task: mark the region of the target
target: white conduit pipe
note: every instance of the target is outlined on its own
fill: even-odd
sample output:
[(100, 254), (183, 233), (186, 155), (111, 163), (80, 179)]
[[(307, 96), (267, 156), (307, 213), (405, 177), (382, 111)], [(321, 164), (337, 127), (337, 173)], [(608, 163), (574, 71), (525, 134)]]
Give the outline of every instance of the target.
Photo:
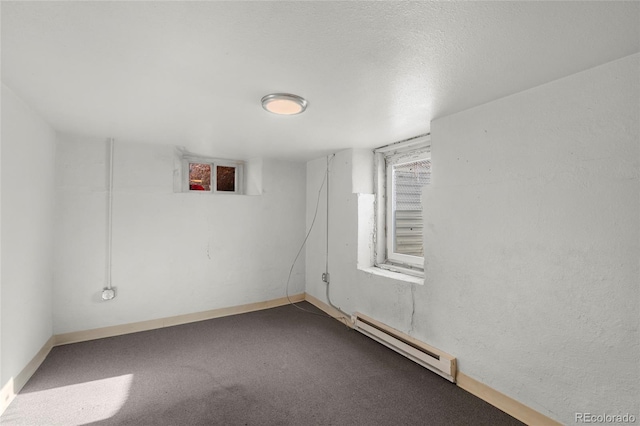
[(102, 300), (112, 300), (115, 296), (115, 291), (112, 287), (112, 226), (113, 222), (112, 218), (113, 214), (113, 185), (114, 153), (114, 139), (110, 137), (109, 156), (109, 175), (108, 198), (108, 213), (107, 220), (108, 224), (107, 237), (107, 257), (106, 280), (106, 287), (102, 293)]

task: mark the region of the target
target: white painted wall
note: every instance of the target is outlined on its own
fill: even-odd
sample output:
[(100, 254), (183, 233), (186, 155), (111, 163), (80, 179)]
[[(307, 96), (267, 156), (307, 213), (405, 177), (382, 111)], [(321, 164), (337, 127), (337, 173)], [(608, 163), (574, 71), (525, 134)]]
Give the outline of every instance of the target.
[[(2, 278), (1, 274), (2, 268), (2, 245), (1, 241), (2, 231), (2, 190), (1, 192), (2, 184), (2, 144), (1, 142), (2, 138), (0, 134), (0, 390), (4, 388), (5, 384), (2, 374), (2, 305)], [(4, 404), (0, 404), (0, 415), (4, 410)], [(1, 116), (2, 106), (1, 97), (0, 95), (0, 116)], [(1, 117), (0, 118), (0, 130), (2, 125), (2, 121)], [(4, 85), (0, 90), (5, 90)], [(0, 395), (4, 393), (0, 391)]]
[(6, 86), (2, 84), (1, 138), (2, 142), (1, 175), (2, 195), (1, 218), (1, 305), (1, 376), (0, 385), (3, 386), (26, 366), (52, 335), (53, 236), (54, 190), (55, 131)]
[[(305, 164), (264, 159), (249, 162), (262, 177), (262, 188), (256, 188), (260, 180), (252, 173), (252, 191), (263, 195), (248, 196), (174, 192), (175, 147), (116, 142), (114, 166), (113, 237), (113, 284), (117, 289), (117, 297), (109, 302), (100, 301), (100, 293), (105, 281), (107, 223), (107, 141), (65, 135), (59, 138), (57, 181), (58, 202), (55, 257), (54, 332), (61, 333), (165, 317), (268, 300), (285, 296), (285, 285), (291, 264), (304, 237)], [(304, 292), (304, 262), (298, 262), (293, 273), (288, 294)]]
[[(391, 278), (396, 274), (380, 271), (377, 275), (370, 272), (373, 259), (372, 253), (373, 213), (373, 196), (358, 190), (371, 191), (373, 187), (373, 154), (372, 150), (350, 149), (338, 152), (330, 163), (329, 184), (330, 189), (329, 210), (329, 269), (331, 277), (330, 294), (333, 304), (350, 314), (356, 312), (364, 313), (404, 331), (410, 332), (412, 305), (412, 295), (417, 285)], [(306, 292), (326, 302), (326, 287), (320, 278), (325, 269), (326, 257), (326, 187), (321, 194), (316, 222), (307, 243), (306, 258)], [(326, 169), (326, 157), (307, 162), (307, 227), (311, 224), (320, 186)]]
[(639, 180), (640, 55), (634, 55), (432, 123), (433, 183), (425, 192), (427, 230), (426, 241), (428, 278), (420, 305), (427, 315), (416, 331), (460, 357), (460, 368), (468, 374), (546, 414), (567, 423), (575, 422), (574, 411), (616, 414), (640, 410), (639, 287), (640, 283)]
[[(332, 302), (350, 313), (358, 310), (456, 356), (462, 372), (563, 423), (575, 423), (575, 412), (640, 414), (639, 260), (640, 86), (640, 55), (634, 55), (432, 122), (433, 183), (424, 190), (423, 201), (426, 222), (425, 253), (426, 280), (424, 285), (404, 283), (356, 269), (358, 230), (369, 229), (368, 197), (351, 193), (363, 185), (356, 183), (360, 153), (341, 151), (332, 164), (330, 210), (330, 255)], [(307, 292), (325, 301), (324, 288), (319, 275), (324, 269), (325, 227), (322, 220), (311, 236), (307, 250)], [(324, 157), (307, 163), (307, 223), (315, 203), (313, 191), (321, 181), (325, 161)]]

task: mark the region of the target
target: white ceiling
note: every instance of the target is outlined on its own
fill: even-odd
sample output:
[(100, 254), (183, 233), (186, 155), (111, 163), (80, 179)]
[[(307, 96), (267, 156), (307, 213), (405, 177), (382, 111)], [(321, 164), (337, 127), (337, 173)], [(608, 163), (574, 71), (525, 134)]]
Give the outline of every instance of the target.
[[(183, 145), (193, 152), (225, 158), (282, 157), (305, 161), (346, 147), (376, 147), (430, 131), (430, 120), (447, 115), (593, 67), (640, 51), (640, 2), (139, 2), (1, 2), (2, 81), (29, 104), (58, 131), (122, 140)], [(284, 117), (262, 111), (260, 99), (271, 92), (291, 92), (307, 98), (310, 106), (303, 115)]]

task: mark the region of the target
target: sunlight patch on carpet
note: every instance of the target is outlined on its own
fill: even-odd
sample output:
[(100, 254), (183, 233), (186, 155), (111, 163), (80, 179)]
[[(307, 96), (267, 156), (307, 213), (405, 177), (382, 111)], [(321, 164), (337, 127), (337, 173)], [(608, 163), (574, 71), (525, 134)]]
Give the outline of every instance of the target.
[(35, 402), (44, 400), (57, 402), (53, 404), (47, 404), (47, 411), (37, 413), (37, 417), (47, 420), (47, 424), (64, 424), (71, 425), (68, 418), (73, 418), (73, 425), (78, 426), (110, 418), (116, 414), (127, 401), (133, 378), (132, 374), (119, 376), (44, 390), (18, 395), (28, 407), (31, 398)]

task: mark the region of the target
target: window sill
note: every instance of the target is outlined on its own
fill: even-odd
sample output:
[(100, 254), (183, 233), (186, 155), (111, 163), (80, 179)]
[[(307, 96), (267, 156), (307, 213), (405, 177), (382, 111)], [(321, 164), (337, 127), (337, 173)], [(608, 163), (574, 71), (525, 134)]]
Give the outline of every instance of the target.
[(187, 190), (185, 191), (180, 191), (182, 192), (192, 194), (197, 194), (218, 195), (246, 195), (244, 194), (239, 192), (235, 192), (227, 191), (229, 192), (223, 191), (209, 191), (191, 190)]
[(212, 196), (217, 197), (215, 196), (232, 197), (249, 197), (262, 196), (262, 193), (254, 193), (250, 194), (246, 193), (240, 193), (222, 192), (200, 191), (192, 191), (194, 190), (185, 191), (179, 190), (181, 191), (174, 191), (174, 194), (185, 194), (189, 195), (194, 194), (198, 194), (195, 196)]
[(388, 278), (407, 283), (423, 285), (424, 283), (424, 278), (409, 275), (380, 268), (378, 267), (373, 266), (369, 267), (363, 268), (358, 268), (359, 270), (369, 274), (383, 277)]

